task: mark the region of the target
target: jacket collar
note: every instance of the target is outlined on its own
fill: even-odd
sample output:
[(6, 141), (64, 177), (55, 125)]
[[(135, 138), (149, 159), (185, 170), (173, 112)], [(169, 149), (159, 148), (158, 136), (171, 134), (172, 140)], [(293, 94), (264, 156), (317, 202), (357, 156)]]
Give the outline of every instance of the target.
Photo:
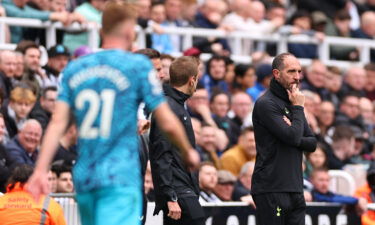
[(168, 96), (172, 98), (180, 104), (182, 104), (183, 105), (185, 101), (189, 98), (190, 98), (190, 95), (188, 95), (174, 88), (167, 84), (163, 84), (163, 89), (166, 96)]
[(272, 78), (270, 85), (270, 91), (275, 95), (283, 100), (287, 102), (290, 102), (288, 94), (285, 88), (274, 78)]

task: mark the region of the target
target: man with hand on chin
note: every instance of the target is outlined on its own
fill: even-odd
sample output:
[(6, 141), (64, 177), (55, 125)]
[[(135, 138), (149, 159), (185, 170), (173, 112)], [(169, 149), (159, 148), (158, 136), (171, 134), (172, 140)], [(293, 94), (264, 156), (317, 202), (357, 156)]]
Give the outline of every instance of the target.
[(275, 57), (272, 64), (272, 71), (273, 77), (268, 91), (256, 101), (253, 113), (253, 121), (255, 136), (257, 153), (254, 173), (252, 179), (252, 194), (256, 207), (256, 212), (257, 222), (261, 225), (305, 225), (305, 214), (306, 206), (303, 191), (302, 159), (303, 151), (314, 152), (317, 142), (307, 123), (304, 113), (304, 107), (305, 97), (300, 91), (298, 86), (301, 78), (301, 66), (297, 58), (293, 55), (289, 53), (284, 53)]

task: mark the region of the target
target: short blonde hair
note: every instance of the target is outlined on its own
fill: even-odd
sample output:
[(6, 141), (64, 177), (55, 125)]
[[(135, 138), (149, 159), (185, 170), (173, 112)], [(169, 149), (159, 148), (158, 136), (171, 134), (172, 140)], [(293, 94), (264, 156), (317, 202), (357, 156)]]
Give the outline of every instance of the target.
[(106, 4), (102, 17), (102, 30), (103, 34), (108, 34), (112, 33), (117, 26), (122, 23), (126, 21), (136, 20), (138, 15), (137, 14), (137, 9), (135, 4), (123, 1), (115, 0), (111, 0)]
[(11, 102), (22, 103), (32, 104), (36, 102), (36, 97), (32, 91), (31, 89), (20, 87), (15, 87), (11, 92), (10, 96), (10, 100)]

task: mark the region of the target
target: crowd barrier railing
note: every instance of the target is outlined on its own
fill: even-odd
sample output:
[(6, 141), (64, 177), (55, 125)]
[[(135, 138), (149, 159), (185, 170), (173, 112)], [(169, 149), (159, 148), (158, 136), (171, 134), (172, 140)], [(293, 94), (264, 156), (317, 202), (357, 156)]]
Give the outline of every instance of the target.
[[(222, 30), (195, 28), (185, 27), (186, 28), (176, 27), (164, 27), (164, 33), (178, 35), (182, 37), (183, 49), (186, 49), (192, 46), (194, 37), (210, 37), (225, 38), (234, 43), (231, 58), (237, 62), (243, 62), (248, 63), (252, 61), (248, 54), (243, 54), (243, 50), (242, 41), (252, 41), (276, 43), (277, 53), (286, 52), (288, 43), (294, 43), (317, 44), (319, 53), (319, 59), (328, 65), (334, 65), (345, 68), (352, 66), (360, 66), (370, 62), (370, 50), (375, 48), (375, 43), (373, 40), (335, 37), (326, 36), (323, 41), (319, 41), (315, 38), (304, 35), (288, 35), (277, 33), (266, 36), (250, 32), (240, 31), (227, 32)], [(92, 23), (81, 25), (77, 23), (65, 28), (61, 23), (48, 21), (43, 22), (36, 19), (15, 18), (7, 17), (0, 17), (0, 49), (15, 49), (15, 44), (5, 43), (6, 37), (5, 30), (5, 26), (15, 26), (41, 28), (46, 29), (46, 47), (48, 48), (56, 44), (56, 29), (63, 29), (69, 31), (89, 31), (88, 46), (95, 50), (99, 48), (97, 39), (100, 26)], [(330, 45), (341, 46), (352, 46), (358, 49), (360, 53), (359, 62), (340, 61), (330, 59)], [(146, 34), (151, 33), (152, 29), (142, 29), (137, 26), (137, 43), (139, 48), (144, 48), (146, 45)], [(309, 59), (301, 59), (302, 65), (307, 65), (312, 61)], [(203, 59), (209, 57), (203, 55)]]
[[(222, 203), (202, 203), (206, 216), (206, 225), (256, 225), (255, 209), (243, 202), (224, 202)], [(354, 211), (348, 210), (341, 204), (333, 203), (308, 202), (307, 205), (305, 220), (305, 225), (361, 225), (360, 217), (356, 215)], [(81, 225), (79, 218), (78, 208), (76, 203), (74, 200), (74, 194), (52, 194), (51, 196), (55, 198), (61, 205), (63, 207), (66, 220), (68, 225)], [(159, 215), (153, 216), (153, 211), (156, 203), (150, 202), (147, 207), (146, 225), (163, 225), (163, 215), (161, 211)], [(369, 210), (375, 210), (375, 203), (372, 203), (367, 205)]]

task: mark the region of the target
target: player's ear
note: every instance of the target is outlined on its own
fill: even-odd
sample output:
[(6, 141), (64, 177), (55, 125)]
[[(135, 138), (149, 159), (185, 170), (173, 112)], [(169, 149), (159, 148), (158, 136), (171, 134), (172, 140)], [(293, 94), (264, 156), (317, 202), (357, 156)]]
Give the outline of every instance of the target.
[(275, 79), (279, 79), (280, 77), (280, 71), (278, 69), (274, 69), (273, 68), (272, 73), (275, 78)]

